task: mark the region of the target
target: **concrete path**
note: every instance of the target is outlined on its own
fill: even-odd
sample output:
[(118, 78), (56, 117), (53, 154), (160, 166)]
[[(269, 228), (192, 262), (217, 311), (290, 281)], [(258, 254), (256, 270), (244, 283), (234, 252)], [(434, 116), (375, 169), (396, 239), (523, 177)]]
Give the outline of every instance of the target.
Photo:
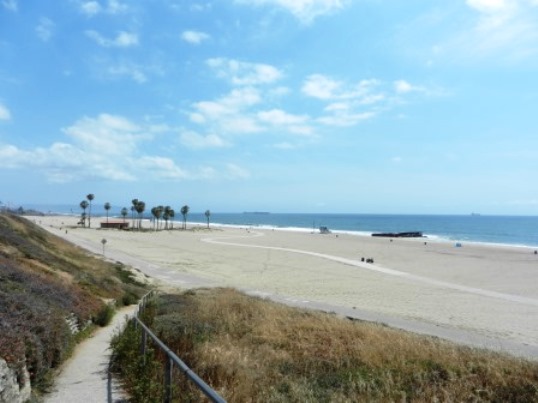
[(44, 397), (44, 403), (64, 403), (68, 402), (101, 403), (125, 402), (127, 397), (116, 380), (109, 376), (108, 370), (111, 351), (109, 347), (112, 336), (118, 332), (125, 324), (128, 316), (132, 316), (137, 307), (133, 305), (119, 310), (114, 317), (110, 325), (106, 327), (98, 329), (93, 336), (78, 345), (72, 356), (63, 366), (55, 381), (52, 392)]

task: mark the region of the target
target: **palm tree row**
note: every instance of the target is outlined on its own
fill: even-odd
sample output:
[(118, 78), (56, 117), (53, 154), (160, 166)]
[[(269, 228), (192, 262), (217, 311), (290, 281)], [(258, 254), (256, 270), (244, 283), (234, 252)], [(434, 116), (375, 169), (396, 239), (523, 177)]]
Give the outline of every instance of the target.
[[(154, 221), (154, 229), (159, 230), (159, 220), (162, 218), (165, 222), (165, 230), (169, 229), (168, 220), (175, 218), (175, 211), (169, 206), (165, 206), (159, 205), (151, 209), (151, 212), (154, 218), (153, 223)], [(173, 227), (173, 221), (172, 224)]]
[[(160, 230), (160, 219), (164, 220), (164, 230), (173, 229), (173, 220), (175, 216), (175, 210), (169, 206), (164, 206), (160, 205), (152, 208), (151, 213), (153, 217), (153, 226), (155, 230)], [(132, 229), (142, 229), (142, 224), (143, 214), (146, 208), (145, 202), (135, 198), (131, 202), (131, 209)], [(95, 198), (94, 194), (90, 193), (79, 203), (83, 211), (81, 217), (80, 224), (85, 227), (91, 227), (91, 210), (92, 202)], [(187, 229), (187, 216), (190, 210), (189, 205), (184, 205), (180, 210), (183, 217), (183, 222), (182, 229)], [(104, 205), (107, 223), (109, 222), (109, 212), (113, 206), (107, 201)], [(128, 212), (127, 207), (123, 207), (120, 213), (125, 223)], [(205, 214), (207, 221), (207, 228), (209, 228), (210, 211), (206, 209)], [(89, 209), (88, 214), (86, 214), (86, 209)], [(169, 227), (169, 220), (172, 221)]]

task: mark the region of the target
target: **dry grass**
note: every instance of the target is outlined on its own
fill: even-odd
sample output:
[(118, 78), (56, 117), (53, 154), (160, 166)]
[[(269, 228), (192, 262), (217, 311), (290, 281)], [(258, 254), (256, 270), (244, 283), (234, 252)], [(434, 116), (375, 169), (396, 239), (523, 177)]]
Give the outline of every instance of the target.
[(32, 386), (43, 389), (47, 387), (53, 369), (68, 357), (73, 346), (85, 333), (76, 336), (72, 334), (66, 321), (68, 315), (75, 319), (83, 330), (92, 324), (103, 324), (110, 310), (103, 301), (109, 298), (120, 302), (135, 301), (146, 291), (141, 285), (127, 280), (121, 265), (114, 265), (95, 258), (70, 244), (48, 233), (25, 219), (12, 215), (0, 214), (0, 357), (6, 360), (10, 366), (20, 371), (25, 364), (30, 372)]
[(292, 308), (245, 295), (231, 289), (191, 291), (181, 295), (163, 295), (157, 299), (151, 326), (179, 356), (230, 402), (344, 402), (367, 401), (468, 401), (529, 402), (538, 401), (538, 364), (493, 353), (458, 346), (432, 338), (422, 337), (374, 324), (352, 321), (331, 315)]

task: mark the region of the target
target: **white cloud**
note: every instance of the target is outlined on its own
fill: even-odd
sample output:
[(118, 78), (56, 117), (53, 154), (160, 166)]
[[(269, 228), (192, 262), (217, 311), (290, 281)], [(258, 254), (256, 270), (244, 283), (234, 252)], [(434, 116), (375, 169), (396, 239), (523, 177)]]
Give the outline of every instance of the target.
[(417, 86), (412, 84), (405, 80), (397, 80), (393, 82), (394, 86), (394, 89), (397, 94), (402, 94), (400, 95), (407, 94), (413, 92), (420, 92), (429, 94), (433, 94), (437, 91), (420, 86)]
[(209, 148), (218, 148), (227, 147), (229, 144), (219, 136), (214, 134), (211, 134), (204, 136), (192, 131), (186, 131), (181, 134), (180, 140), (182, 144), (190, 148), (196, 149)]
[(102, 9), (101, 5), (96, 1), (88, 1), (80, 4), (80, 8), (82, 13), (89, 16), (93, 16), (100, 13)]
[(397, 93), (404, 93), (411, 92), (413, 89), (412, 85), (406, 81), (404, 80), (399, 80), (394, 82), (395, 89)]
[(308, 119), (308, 116), (304, 115), (293, 115), (279, 109), (273, 109), (268, 111), (262, 111), (258, 113), (258, 117), (261, 121), (275, 125), (296, 125), (305, 123)]
[(225, 96), (213, 101), (201, 101), (192, 105), (193, 110), (188, 113), (191, 122), (206, 125), (210, 131), (223, 134), (256, 133), (264, 130), (259, 126), (255, 117), (249, 115), (251, 108), (262, 101), (259, 91), (251, 87), (241, 87), (233, 90)]
[(258, 133), (264, 131), (264, 128), (258, 124), (258, 122), (253, 118), (247, 115), (237, 115), (228, 119), (227, 119), (220, 122), (220, 126), (225, 133), (236, 134), (241, 134)]
[(235, 0), (237, 3), (258, 6), (264, 5), (275, 6), (282, 8), (289, 12), (304, 23), (310, 23), (318, 17), (324, 15), (331, 14), (341, 10), (351, 1), (345, 0)]
[(110, 156), (116, 155), (129, 154), (136, 150), (139, 142), (149, 137), (141, 133), (141, 128), (123, 117), (106, 114), (102, 114), (95, 118), (91, 118), (85, 117), (79, 120), (73, 125), (63, 131), (84, 149)]
[(342, 83), (334, 80), (319, 74), (315, 74), (308, 77), (303, 85), (302, 90), (306, 95), (316, 98), (323, 99), (331, 99), (336, 97), (335, 93), (339, 91), (342, 85)]
[(142, 67), (131, 63), (124, 62), (114, 65), (108, 66), (105, 71), (106, 76), (111, 77), (129, 77), (134, 81), (141, 84), (147, 82), (147, 76)]
[(324, 110), (325, 115), (317, 120), (321, 123), (329, 126), (346, 127), (353, 126), (364, 120), (370, 119), (376, 116), (375, 111), (356, 111), (353, 104), (345, 102), (338, 102), (327, 105)]
[(87, 16), (92, 17), (101, 13), (110, 14), (119, 14), (124, 13), (128, 11), (128, 7), (127, 5), (116, 0), (108, 0), (105, 5), (97, 1), (81, 1), (79, 5), (80, 7), (80, 11)]
[(116, 0), (110, 0), (108, 1), (107, 12), (108, 12), (112, 14), (117, 14), (125, 12), (129, 9), (127, 5)]
[(291, 150), (296, 148), (294, 145), (288, 142), (283, 142), (275, 144), (274, 143), (273, 147), (282, 150)]
[(226, 96), (214, 101), (202, 101), (194, 104), (193, 106), (195, 110), (194, 114), (191, 114), (191, 120), (201, 123), (205, 122), (208, 120), (214, 120), (229, 116), (236, 115), (245, 109), (261, 102), (261, 98), (259, 93), (255, 88), (245, 87), (247, 88), (234, 89)]
[(283, 77), (283, 73), (272, 65), (243, 62), (231, 59), (219, 58), (213, 58), (208, 60), (207, 61), (207, 65), (216, 71), (219, 77), (229, 80), (232, 84), (241, 86), (245, 85), (249, 86), (263, 84), (268, 84), (273, 83), (279, 80)]
[(18, 10), (18, 4), (17, 0), (2, 0), (2, 5), (8, 10), (15, 12)]
[(302, 87), (302, 91), (305, 95), (323, 100), (350, 99), (355, 99), (364, 101), (364, 103), (370, 103), (377, 99), (382, 99), (382, 94), (373, 95), (373, 91), (381, 83), (376, 79), (362, 80), (355, 84), (351, 84), (336, 80), (330, 77), (320, 74), (313, 74), (307, 77)]
[(0, 105), (0, 120), (2, 120), (6, 121), (11, 119), (11, 113), (9, 109), (4, 105), (1, 102)]
[[(147, 145), (154, 140), (154, 132), (162, 133), (165, 128), (161, 125), (148, 125), (135, 123), (125, 117), (108, 114), (102, 114), (95, 117), (83, 117), (63, 130), (68, 140), (64, 142), (56, 142), (47, 147), (39, 147), (25, 150), (9, 144), (0, 144), (0, 160), (4, 169), (29, 170), (43, 174), (49, 182), (65, 183), (93, 179), (113, 181), (173, 181), (199, 179), (205, 180), (217, 177), (228, 179), (244, 179), (250, 176), (248, 171), (234, 164), (228, 164), (220, 170), (207, 166), (193, 170), (185, 170), (172, 158), (160, 155), (152, 155), (147, 152)], [(227, 144), (216, 135), (200, 136), (196, 138), (192, 135), (183, 139), (192, 145), (200, 147), (221, 147)]]
[(273, 109), (271, 110), (258, 112), (257, 116), (260, 121), (268, 125), (281, 127), (291, 133), (300, 135), (309, 136), (314, 133), (314, 129), (309, 125), (310, 119), (308, 115), (293, 115), (279, 109)]
[(185, 179), (189, 179), (189, 174), (178, 166), (176, 164), (172, 159), (163, 157), (155, 156), (145, 156), (137, 160), (137, 164), (139, 164), (139, 167), (148, 172), (150, 176), (154, 176), (158, 178), (178, 180)]
[(114, 39), (108, 39), (104, 37), (96, 31), (88, 30), (85, 32), (88, 37), (92, 39), (101, 46), (106, 47), (129, 47), (138, 45), (138, 37), (136, 34), (120, 31)]
[(185, 31), (181, 34), (181, 38), (185, 41), (189, 43), (194, 44), (196, 45), (201, 43), (206, 40), (210, 39), (210, 35), (207, 34), (203, 32), (195, 31)]
[(471, 7), (481, 12), (489, 13), (496, 12), (503, 10), (508, 6), (508, 2), (505, 0), (467, 0), (466, 3)]
[(35, 30), (38, 36), (42, 41), (46, 42), (52, 37), (55, 24), (49, 19), (45, 17), (41, 17), (38, 25)]
[(226, 170), (227, 176), (231, 179), (246, 179), (250, 178), (251, 175), (249, 171), (235, 164), (231, 163), (230, 163), (226, 165)]
[(397, 103), (402, 101), (412, 93), (419, 93), (423, 95), (440, 95), (444, 93), (440, 90), (433, 90), (429, 88), (412, 84), (405, 80), (397, 80), (391, 83), (385, 82), (375, 79), (366, 79), (353, 83), (342, 81), (320, 74), (312, 74), (306, 78), (301, 89), (306, 96), (313, 97), (324, 103), (323, 114), (316, 120), (320, 123), (333, 126), (354, 126), (362, 121), (374, 118), (381, 112), (389, 110)]
[(134, 123), (124, 117), (107, 114), (102, 114), (96, 117), (85, 117), (80, 119), (63, 131), (71, 141), (53, 143), (47, 148), (40, 147), (28, 150), (20, 149), (12, 145), (0, 145), (0, 157), (4, 167), (14, 169), (36, 169), (43, 173), (50, 182), (66, 182), (91, 178), (97, 178), (109, 180), (130, 181), (142, 178), (163, 179), (181, 179), (186, 174), (170, 160), (159, 156), (144, 155), (144, 143), (152, 140), (151, 127), (144, 127)]
[(433, 46), (434, 51), (432, 55), (433, 59), (444, 57), (467, 63), (487, 60), (494, 58), (496, 63), (513, 62), (523, 62), (538, 53), (538, 3), (534, 0), (467, 0), (466, 4), (473, 12), (473, 20), (452, 37)]

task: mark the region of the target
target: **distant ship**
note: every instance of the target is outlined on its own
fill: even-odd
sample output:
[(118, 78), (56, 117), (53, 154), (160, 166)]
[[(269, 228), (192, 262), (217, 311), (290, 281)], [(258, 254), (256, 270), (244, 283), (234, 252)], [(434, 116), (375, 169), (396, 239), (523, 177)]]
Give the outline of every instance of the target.
[(480, 216), (480, 214), (478, 213), (473, 212), (472, 214), (471, 212), (471, 216)]
[(243, 214), (251, 214), (262, 215), (266, 215), (270, 214), (270, 212), (254, 211), (252, 212), (243, 212)]

